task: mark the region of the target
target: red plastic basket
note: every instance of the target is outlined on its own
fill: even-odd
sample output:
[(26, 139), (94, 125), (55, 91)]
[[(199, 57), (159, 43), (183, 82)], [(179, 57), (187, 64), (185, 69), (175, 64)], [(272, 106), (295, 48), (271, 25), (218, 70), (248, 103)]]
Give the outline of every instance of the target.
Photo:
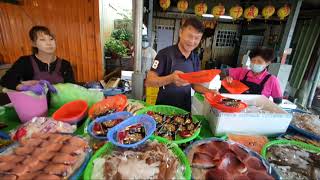
[(232, 107), (221, 104), (220, 102), (224, 97), (220, 95), (218, 95), (211, 93), (205, 93), (205, 97), (210, 104), (217, 109), (223, 112), (233, 113), (236, 112), (240, 112), (246, 108), (247, 108), (247, 104), (242, 102), (241, 101), (239, 107)]
[(84, 118), (87, 114), (88, 105), (86, 101), (82, 100), (76, 100), (65, 104), (56, 111), (54, 113), (52, 116), (54, 120), (70, 123), (72, 124), (77, 122)]
[(179, 74), (179, 76), (180, 78), (185, 80), (189, 82), (190, 83), (203, 83), (210, 82), (216, 75), (220, 74), (221, 70), (213, 69), (209, 70), (205, 70), (189, 73)]
[(241, 94), (250, 89), (249, 88), (249, 87), (244, 84), (238, 80), (234, 80), (230, 83), (229, 83), (225, 80), (222, 81), (222, 86), (229, 92), (232, 94)]

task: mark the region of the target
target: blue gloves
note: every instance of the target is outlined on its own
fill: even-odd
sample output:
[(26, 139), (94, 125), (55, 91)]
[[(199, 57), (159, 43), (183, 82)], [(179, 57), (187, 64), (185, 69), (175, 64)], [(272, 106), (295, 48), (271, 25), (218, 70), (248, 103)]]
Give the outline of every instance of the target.
[(57, 91), (54, 87), (54, 86), (50, 84), (51, 83), (45, 80), (40, 80), (37, 84), (33, 85), (25, 85), (20, 88), (21, 91), (31, 91), (38, 95), (46, 94), (46, 88), (48, 88), (49, 92), (54, 93), (58, 92)]

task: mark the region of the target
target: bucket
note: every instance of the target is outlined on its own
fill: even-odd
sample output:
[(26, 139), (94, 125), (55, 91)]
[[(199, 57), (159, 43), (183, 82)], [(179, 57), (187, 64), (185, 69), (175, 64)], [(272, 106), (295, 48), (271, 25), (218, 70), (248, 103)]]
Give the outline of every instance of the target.
[(45, 117), (47, 116), (48, 108), (46, 95), (37, 96), (33, 96), (23, 92), (11, 91), (13, 92), (7, 92), (7, 93), (14, 108), (22, 123), (24, 123), (30, 120), (34, 117)]

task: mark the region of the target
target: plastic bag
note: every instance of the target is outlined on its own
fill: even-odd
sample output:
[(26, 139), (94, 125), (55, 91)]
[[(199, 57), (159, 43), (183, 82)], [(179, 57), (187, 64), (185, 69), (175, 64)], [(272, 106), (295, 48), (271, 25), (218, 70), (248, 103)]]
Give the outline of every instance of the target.
[(72, 133), (77, 129), (76, 125), (72, 125), (60, 121), (56, 121), (51, 118), (45, 117), (36, 117), (29, 121), (24, 124), (23, 124), (18, 128), (10, 133), (11, 136), (13, 140), (19, 140), (31, 137), (33, 133)]
[(103, 92), (89, 90), (81, 86), (74, 84), (68, 83), (64, 83), (66, 84), (57, 84), (53, 86), (57, 89), (57, 94), (52, 94), (51, 98), (50, 103), (51, 108), (56, 109), (60, 108), (63, 105), (69, 102), (80, 99), (86, 101), (90, 107), (95, 103), (104, 99), (104, 97)]

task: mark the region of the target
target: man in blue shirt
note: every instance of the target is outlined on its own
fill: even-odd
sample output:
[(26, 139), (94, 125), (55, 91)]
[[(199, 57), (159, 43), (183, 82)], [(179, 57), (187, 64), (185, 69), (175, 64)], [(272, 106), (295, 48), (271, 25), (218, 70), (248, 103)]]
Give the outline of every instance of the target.
[(201, 93), (205, 93), (211, 91), (205, 87), (200, 84), (190, 84), (186, 81), (180, 78), (179, 78), (178, 74), (180, 74), (198, 71), (200, 70), (200, 61), (198, 55), (193, 51), (199, 44), (203, 34), (204, 28), (202, 24), (198, 19), (194, 18), (189, 18), (188, 20), (187, 18), (179, 31), (179, 40), (178, 44), (165, 48), (159, 51), (147, 76), (146, 82), (146, 86), (156, 87), (160, 87), (157, 99), (156, 104), (170, 105), (174, 106), (190, 111), (191, 109), (191, 87), (196, 91)]

